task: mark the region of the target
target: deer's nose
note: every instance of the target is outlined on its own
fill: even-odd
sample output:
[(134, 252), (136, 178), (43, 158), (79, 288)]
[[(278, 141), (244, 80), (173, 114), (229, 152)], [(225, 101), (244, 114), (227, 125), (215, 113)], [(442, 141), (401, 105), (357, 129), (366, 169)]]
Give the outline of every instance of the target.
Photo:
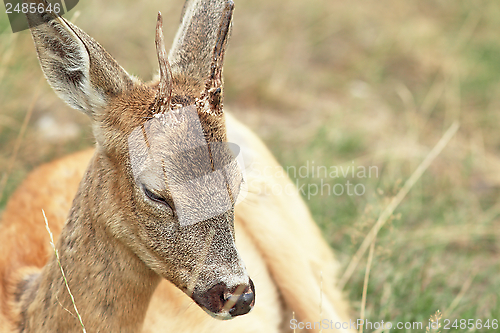
[(204, 300), (196, 301), (201, 305), (203, 305), (206, 309), (214, 314), (223, 313), (229, 313), (230, 318), (246, 314), (253, 308), (255, 301), (255, 290), (253, 282), (250, 278), (249, 280), (249, 284), (243, 284), (230, 288), (223, 282), (217, 284), (212, 287), (206, 292)]
[(237, 299), (235, 304), (230, 308), (229, 312), (232, 317), (247, 314), (253, 308), (255, 300), (255, 294), (253, 280), (249, 279), (249, 286), (240, 286), (235, 289), (233, 296), (238, 297), (238, 289), (242, 289), (242, 291)]

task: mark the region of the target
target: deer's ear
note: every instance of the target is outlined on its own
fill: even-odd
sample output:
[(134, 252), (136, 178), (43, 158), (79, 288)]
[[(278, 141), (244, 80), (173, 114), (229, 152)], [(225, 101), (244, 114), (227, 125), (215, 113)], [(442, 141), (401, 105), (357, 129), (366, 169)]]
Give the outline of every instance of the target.
[(229, 37), (234, 6), (233, 0), (186, 0), (183, 10), (181, 24), (177, 32), (171, 49), (168, 57), (174, 74), (180, 73), (194, 78), (203, 83), (211, 76), (213, 76), (213, 70), (221, 71), (225, 48)]
[(133, 85), (133, 80), (117, 62), (95, 41), (81, 30), (61, 17), (48, 12), (43, 13), (27, 14), (28, 21), (42, 69), (49, 83), (59, 96), (71, 106), (86, 113), (91, 117), (105, 108), (109, 99), (122, 93)]

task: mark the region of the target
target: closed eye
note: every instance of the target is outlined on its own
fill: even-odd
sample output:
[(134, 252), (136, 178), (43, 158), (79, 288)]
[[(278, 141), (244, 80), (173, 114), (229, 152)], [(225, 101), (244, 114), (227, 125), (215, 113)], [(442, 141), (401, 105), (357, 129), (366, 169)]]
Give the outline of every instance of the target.
[(165, 205), (172, 210), (173, 210), (172, 206), (166, 201), (166, 199), (160, 196), (149, 190), (144, 186), (143, 188), (144, 192), (149, 199), (155, 202)]

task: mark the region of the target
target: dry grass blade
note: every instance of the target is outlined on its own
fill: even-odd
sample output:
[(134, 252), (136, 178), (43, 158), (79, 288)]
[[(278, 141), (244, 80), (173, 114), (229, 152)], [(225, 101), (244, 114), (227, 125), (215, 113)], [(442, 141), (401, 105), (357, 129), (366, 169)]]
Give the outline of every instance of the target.
[(4, 74), (5, 76), (7, 66), (14, 52), (15, 46), (15, 44), (17, 40), (18, 34), (12, 34), (5, 50), (0, 58), (0, 82), (2, 82), (3, 78)]
[(425, 171), (446, 146), (457, 131), (459, 127), (458, 122), (454, 122), (445, 133), (439, 141), (413, 173), (382, 213), (351, 260), (347, 268), (339, 282), (340, 289), (343, 289), (345, 285), (352, 275), (362, 257), (368, 248), (373, 242), (376, 236), (380, 230), (385, 224), (398, 206)]
[(467, 291), (471, 285), (474, 278), (476, 274), (475, 270), (469, 276), (462, 286), (460, 291), (448, 308), (444, 311), (443, 316), (445, 318), (449, 318), (453, 311), (457, 306), (460, 302)]
[(73, 294), (72, 293), (67, 282), (66, 276), (62, 267), (57, 250), (54, 243), (53, 235), (49, 227), (47, 218), (46, 217), (44, 210), (42, 208), (42, 213), (45, 221), (45, 225), (50, 237), (50, 243), (56, 256), (57, 261), (67, 290), (70, 296), (72, 303), (80, 324), (82, 328), (83, 333), (87, 333), (81, 317), (76, 306), (76, 305)]
[(41, 89), (41, 84), (44, 80), (43, 75), (39, 80), (39, 81), (36, 87), (34, 96), (26, 114), (21, 127), (15, 143), (11, 157), (8, 163), (7, 170), (2, 176), (0, 183), (0, 200), (2, 199), (4, 190), (8, 179), (13, 168), (24, 136), (26, 130), (30, 119), (34, 109), (34, 107)]
[[(370, 249), (367, 263), (365, 273), (362, 298), (361, 306), (360, 319), (364, 321), (365, 315), (365, 310), (367, 294), (368, 283), (369, 279), (370, 271), (374, 254), (375, 242), (374, 240), (370, 245)], [(359, 329), (359, 333), (363, 333), (364, 326), (364, 322)]]
[(225, 304), (223, 308), (222, 312), (226, 312), (230, 310), (236, 303), (241, 295), (243, 294), (245, 287), (244, 285), (239, 285), (236, 289), (234, 293), (231, 295), (229, 299)]
[[(323, 301), (323, 278), (322, 271), (320, 271), (320, 302), (319, 306), (320, 312), (320, 318), (323, 318), (323, 309), (322, 305)], [(323, 332), (323, 328), (322, 325), (321, 325), (319, 333), (321, 333)]]
[(75, 23), (79, 17), (81, 13), (81, 11), (77, 10), (77, 12), (76, 10), (70, 20), (74, 25)]

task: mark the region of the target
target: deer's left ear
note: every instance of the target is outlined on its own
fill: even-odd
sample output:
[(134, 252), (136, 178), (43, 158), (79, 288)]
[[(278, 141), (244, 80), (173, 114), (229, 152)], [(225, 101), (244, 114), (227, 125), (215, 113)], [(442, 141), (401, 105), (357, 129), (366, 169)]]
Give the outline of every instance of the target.
[[(84, 32), (63, 18), (47, 12), (40, 13), (26, 14), (42, 69), (49, 83), (61, 98), (74, 108), (82, 111), (92, 117), (106, 107), (110, 98), (118, 95), (133, 86), (133, 80), (119, 64), (94, 40)], [(46, 1), (34, 1), (42, 4)]]

